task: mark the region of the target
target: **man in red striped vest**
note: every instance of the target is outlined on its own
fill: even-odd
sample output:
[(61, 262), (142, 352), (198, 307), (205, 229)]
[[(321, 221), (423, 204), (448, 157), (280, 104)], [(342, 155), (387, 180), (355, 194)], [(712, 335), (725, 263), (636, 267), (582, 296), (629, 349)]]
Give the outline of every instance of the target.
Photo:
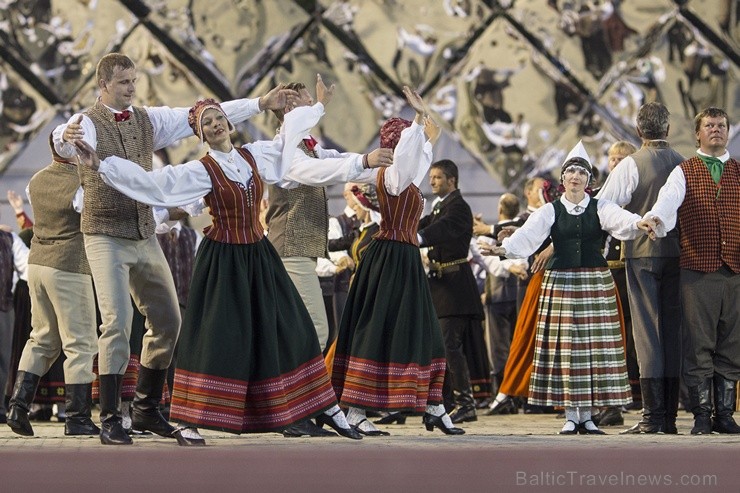
[[(739, 434), (740, 428), (733, 418), (737, 382), (740, 378), (740, 311), (737, 306), (740, 295), (740, 215), (737, 211), (740, 204), (740, 163), (731, 157), (726, 149), (729, 131), (729, 117), (723, 109), (709, 107), (695, 117), (695, 129), (698, 147), (697, 155), (681, 163), (669, 176), (647, 218), (653, 218), (670, 231), (678, 220), (680, 235), (680, 286), (682, 305), (683, 375), (689, 391), (690, 406), (695, 418), (692, 434), (726, 433)], [(713, 403), (710, 398), (713, 389)]]

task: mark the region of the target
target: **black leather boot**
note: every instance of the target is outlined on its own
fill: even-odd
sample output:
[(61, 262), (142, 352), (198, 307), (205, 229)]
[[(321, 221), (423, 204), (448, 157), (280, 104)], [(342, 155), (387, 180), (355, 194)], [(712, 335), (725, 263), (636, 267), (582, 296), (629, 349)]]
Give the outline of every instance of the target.
[(466, 422), (478, 421), (477, 420), (475, 401), (473, 395), (472, 388), (461, 392), (456, 392), (456, 399), (457, 407), (450, 415), (451, 422), (455, 424)]
[(725, 434), (740, 434), (740, 428), (733, 418), (733, 412), (736, 399), (736, 382), (731, 380), (725, 379), (722, 375), (715, 373), (713, 379), (714, 403), (714, 415), (712, 421), (712, 431)]
[(137, 431), (150, 431), (160, 436), (174, 438), (175, 427), (165, 420), (159, 409), (163, 388), (167, 375), (167, 369), (155, 370), (151, 369), (140, 365), (136, 390), (131, 409), (132, 428)]
[(93, 422), (91, 418), (92, 396), (92, 383), (87, 384), (65, 384), (65, 390), (66, 412), (65, 429), (64, 434), (68, 436), (85, 435), (99, 435), (101, 430)]
[(40, 380), (40, 376), (24, 371), (18, 371), (12, 394), (9, 403), (9, 411), (7, 415), (7, 423), (14, 432), (20, 435), (27, 436), (34, 436), (33, 429), (28, 417), (29, 413), (29, 409), (35, 395)]
[(162, 398), (163, 387), (167, 376), (167, 369), (154, 370), (141, 365), (139, 369), (139, 373), (135, 395), (131, 408), (132, 430), (142, 432), (149, 431), (163, 437), (176, 439), (180, 446), (205, 446), (205, 441), (194, 428), (185, 426), (175, 428), (161, 414), (159, 404)]
[(121, 413), (121, 392), (123, 380), (123, 375), (113, 374), (106, 374), (104, 375), (99, 375), (100, 388), (99, 393), (100, 416), (101, 424), (100, 439), (102, 444), (109, 445), (128, 445), (134, 443), (123, 428)]
[(642, 396), (643, 410), (643, 418), (634, 426), (620, 433), (621, 434), (638, 434), (643, 433), (647, 434), (664, 433), (665, 429), (665, 390), (664, 379), (662, 378), (641, 378), (640, 381)]
[(697, 386), (688, 386), (689, 402), (690, 409), (694, 415), (694, 426), (691, 431), (691, 435), (704, 434), (711, 434), (712, 428), (712, 421), (711, 417), (712, 409), (712, 403), (710, 397), (710, 389), (712, 385), (712, 378), (707, 378)]
[(669, 434), (678, 434), (676, 423), (679, 402), (680, 390), (680, 378), (676, 378), (669, 377), (664, 378), (665, 400), (665, 424), (664, 433)]
[(621, 408), (618, 406), (609, 406), (599, 411), (599, 413), (592, 416), (593, 423), (597, 426), (620, 426), (624, 425), (624, 419), (622, 415)]

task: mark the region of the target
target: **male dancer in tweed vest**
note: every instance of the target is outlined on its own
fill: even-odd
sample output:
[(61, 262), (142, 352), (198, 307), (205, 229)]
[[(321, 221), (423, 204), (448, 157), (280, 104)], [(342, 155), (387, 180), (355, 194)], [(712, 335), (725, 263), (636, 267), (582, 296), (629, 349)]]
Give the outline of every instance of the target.
[[(269, 229), (269, 239), (279, 254), (285, 268), (298, 291), (313, 321), (321, 349), (325, 349), (329, 335), (329, 326), (321, 288), (316, 270), (317, 257), (327, 257), (328, 225), (329, 218), (324, 185), (352, 181), (360, 175), (343, 175), (336, 174), (314, 181), (310, 176), (301, 176), (301, 184), (290, 180), (269, 187), (269, 203), (266, 219)], [(294, 162), (309, 159), (320, 159), (316, 167), (327, 167), (345, 160), (353, 163), (349, 168), (358, 171), (382, 165), (389, 166), (392, 162), (392, 152), (387, 149), (378, 149), (366, 155), (340, 152), (323, 148), (309, 135), (299, 145), (300, 152), (294, 154)], [(295, 90), (299, 96), (297, 100), (285, 108), (287, 112), (298, 106), (311, 106), (315, 102), (304, 83), (288, 83), (287, 88)], [(291, 426), (283, 432), (285, 436), (293, 437), (305, 435), (321, 436), (327, 433), (307, 421)], [(274, 112), (282, 124), (284, 112), (279, 110)], [(319, 75), (316, 84), (324, 85)]]
[[(287, 181), (269, 187), (269, 205), (266, 217), (269, 228), (269, 239), (279, 254), (287, 271), (297, 288), (312, 318), (322, 350), (326, 347), (328, 336), (328, 323), (316, 269), (317, 257), (327, 257), (328, 225), (329, 221), (325, 185), (352, 181), (358, 176), (342, 173), (324, 174), (317, 180), (310, 176), (300, 176), (301, 182), (291, 181), (289, 173)], [(343, 153), (322, 147), (309, 135), (298, 146), (303, 152), (294, 154), (294, 162), (312, 158), (322, 160), (315, 167), (335, 167), (338, 171), (348, 169), (359, 171), (379, 166), (389, 166), (392, 162), (392, 153), (385, 149), (378, 149), (368, 154)], [(298, 100), (287, 107), (288, 112), (295, 107), (313, 105), (313, 98), (303, 83), (290, 83), (285, 87), (295, 90), (299, 95)], [(345, 160), (354, 163), (349, 167), (337, 167), (338, 163)], [(276, 115), (282, 123), (283, 112), (276, 110)], [(319, 75), (316, 85), (323, 84)]]
[(446, 407), (454, 405), (456, 409), (449, 415), (453, 423), (477, 421), (467, 355), (463, 347), (470, 331), (480, 331), (480, 340), (484, 346), (481, 321), (485, 318), (477, 285), (467, 258), (473, 227), (473, 216), (469, 206), (462, 196), (458, 187), (458, 168), (451, 160), (442, 160), (431, 164), (429, 174), (432, 191), (438, 198), (434, 205), (432, 214), (421, 218), (419, 225), (420, 246), (429, 248), (428, 255), (430, 261), (429, 284), (434, 305), (444, 339), (448, 369), (443, 390)]
[(712, 432), (738, 434), (740, 429), (733, 417), (737, 382), (740, 376), (740, 274), (740, 163), (727, 152), (729, 117), (723, 109), (709, 107), (695, 117), (695, 129), (698, 147), (697, 155), (681, 163), (670, 175), (653, 208), (646, 216), (659, 219), (669, 231), (677, 222), (680, 233), (680, 280), (683, 347), (683, 376), (689, 392), (689, 404), (695, 420), (691, 434), (708, 434)]
[[(102, 319), (99, 353), (101, 423), (101, 443), (114, 445), (131, 444), (132, 440), (123, 429), (120, 408), (121, 383), (129, 358), (129, 341), (133, 312), (130, 296), (146, 319), (146, 332), (142, 341), (141, 365), (131, 413), (133, 429), (176, 439), (180, 445), (192, 445), (196, 439), (187, 429), (176, 429), (163, 418), (158, 408), (181, 322), (175, 287), (168, 265), (155, 237), (155, 220), (151, 207), (132, 200), (105, 184), (96, 172), (84, 167), (79, 170), (85, 197), (81, 225)], [(153, 152), (192, 134), (187, 118), (187, 108), (147, 107), (132, 106), (137, 80), (135, 63), (125, 55), (112, 53), (101, 58), (95, 72), (100, 95), (98, 101), (82, 114), (73, 115), (67, 124), (60, 125), (54, 132), (55, 148), (62, 157), (71, 158), (76, 155), (75, 140), (83, 140), (95, 148), (101, 159), (114, 155), (127, 158), (151, 171)], [(291, 92), (278, 87), (262, 98), (229, 102), (222, 105), (233, 123), (240, 122), (265, 109), (283, 108)]]
[(32, 315), (32, 331), (22, 353), (10, 403), (8, 424), (15, 433), (32, 437), (34, 433), (28, 417), (29, 409), (42, 376), (46, 374), (63, 349), (66, 356), (64, 371), (66, 410), (65, 435), (98, 435), (100, 430), (91, 419), (93, 368), (93, 360), (97, 351), (96, 314), (91, 272), (85, 253), (82, 234), (80, 230), (80, 213), (75, 208), (75, 200), (80, 184), (77, 167), (73, 162), (63, 159), (54, 152), (50, 136), (53, 160), (49, 165), (34, 175), (27, 186), (35, 220), (34, 231), (29, 258), (29, 287)]
[[(677, 433), (676, 420), (679, 396), (679, 380), (681, 364), (681, 348), (679, 282), (679, 258), (678, 232), (674, 230), (658, 241), (652, 242), (646, 237), (624, 242), (625, 264), (635, 346), (638, 361), (643, 408), (643, 417), (637, 424), (622, 433)], [(637, 118), (637, 131), (642, 140), (642, 148), (624, 159), (609, 175), (597, 197), (609, 199), (631, 212), (644, 215), (656, 200), (659, 190), (671, 172), (684, 158), (672, 149), (666, 140), (669, 129), (669, 112), (662, 103), (652, 102), (641, 106)]]

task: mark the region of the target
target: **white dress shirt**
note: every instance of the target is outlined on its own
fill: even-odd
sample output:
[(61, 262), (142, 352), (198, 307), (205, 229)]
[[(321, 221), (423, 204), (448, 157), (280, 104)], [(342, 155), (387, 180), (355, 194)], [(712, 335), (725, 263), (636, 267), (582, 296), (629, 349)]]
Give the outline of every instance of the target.
[[(144, 107), (152, 124), (153, 130), (153, 150), (158, 150), (173, 144), (181, 139), (194, 136), (193, 132), (188, 123), (188, 114), (189, 108), (151, 107)], [(69, 123), (75, 122), (82, 115), (81, 125), (84, 132), (83, 140), (97, 149), (97, 135), (95, 125), (87, 115), (77, 113), (70, 118), (67, 123), (58, 125), (53, 132), (53, 139), (55, 148), (60, 157), (71, 158), (77, 155), (75, 144), (61, 141), (63, 134)], [(221, 103), (221, 106), (230, 122), (234, 124), (244, 121), (260, 113), (258, 97), (253, 99), (240, 99)], [(113, 114), (120, 112), (108, 107)]]

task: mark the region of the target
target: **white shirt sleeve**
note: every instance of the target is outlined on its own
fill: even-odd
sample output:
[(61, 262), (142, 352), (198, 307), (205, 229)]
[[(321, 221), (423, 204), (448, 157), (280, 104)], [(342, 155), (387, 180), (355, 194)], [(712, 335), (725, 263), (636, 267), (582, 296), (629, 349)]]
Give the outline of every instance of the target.
[(302, 184), (312, 186), (323, 186), (358, 181), (365, 171), (362, 165), (363, 156), (359, 154), (349, 154), (328, 158), (313, 158), (300, 151), (294, 154), (292, 164), (284, 180), (278, 184), (281, 188), (288, 189), (294, 188)]
[(553, 203), (548, 203), (533, 212), (520, 228), (515, 231), (511, 236), (506, 238), (502, 241), (502, 245), (505, 249), (507, 258), (527, 258), (535, 252), (550, 234), (550, 231), (555, 220), (555, 213)]
[(639, 183), (639, 175), (636, 163), (631, 156), (627, 156), (610, 172), (604, 184), (597, 195), (598, 199), (606, 199), (622, 207), (630, 202), (634, 191)]
[(320, 277), (329, 277), (333, 276), (336, 272), (336, 267), (334, 263), (327, 258), (319, 257), (317, 260), (317, 264), (315, 270), (316, 274)]
[(57, 126), (52, 133), (52, 137), (55, 149), (58, 154), (66, 159), (70, 159), (77, 156), (76, 147), (71, 142), (62, 142), (62, 136), (69, 123), (76, 122), (81, 115), (82, 117), (80, 124), (84, 133), (83, 140), (89, 144), (94, 148), (97, 148), (97, 135), (95, 126), (90, 118), (86, 115), (80, 113), (76, 113), (65, 123)]
[[(154, 151), (169, 146), (182, 139), (195, 136), (188, 123), (188, 116), (189, 108), (182, 107), (172, 108), (164, 106), (158, 107), (145, 107), (154, 130)], [(259, 108), (259, 99), (241, 99), (219, 103), (232, 124), (236, 124), (244, 121), (261, 112)]]
[[(180, 107), (176, 108), (162, 107), (143, 107), (149, 117), (153, 127), (153, 150), (157, 150), (173, 144), (183, 138), (195, 136), (187, 121), (189, 108)], [(81, 114), (83, 119), (80, 123), (84, 132), (84, 140), (94, 148), (97, 148), (97, 138), (95, 126), (89, 117), (79, 113), (72, 116), (67, 123), (57, 126), (53, 133), (54, 148), (61, 157), (70, 158), (76, 156), (76, 147), (71, 143), (62, 141), (62, 135), (68, 124), (76, 120)], [(228, 119), (234, 124), (239, 123), (260, 113), (259, 106), (259, 99), (241, 99), (220, 103)]]
[(191, 161), (177, 166), (167, 165), (160, 169), (148, 172), (137, 164), (117, 156), (111, 156), (100, 162), (99, 172), (104, 182), (132, 199), (152, 206), (169, 207), (183, 206), (196, 201), (211, 191), (212, 185), (207, 171), (200, 161)]
[(602, 229), (618, 240), (632, 240), (644, 234), (635, 224), (643, 218), (638, 214), (634, 214), (621, 208), (619, 205), (606, 199), (600, 199), (597, 204), (597, 209)]
[(410, 184), (418, 182), (420, 184), (427, 172), (432, 161), (432, 144), (426, 141), (423, 127), (414, 121), (411, 126), (403, 130), (398, 143), (394, 151), (393, 164), (385, 170), (385, 187), (387, 192), (394, 196), (399, 196)]
[(12, 248), (13, 259), (15, 270), (19, 278), (25, 281), (28, 281), (28, 262), (29, 248), (25, 245), (20, 237), (15, 233), (11, 233), (13, 239)]
[(667, 232), (675, 228), (677, 220), (677, 213), (685, 198), (686, 194), (686, 179), (681, 167), (677, 166), (670, 174), (665, 184), (660, 190), (655, 203), (652, 208), (644, 217), (656, 217), (660, 219), (662, 227), (657, 228), (656, 233), (658, 237), (664, 237)]

